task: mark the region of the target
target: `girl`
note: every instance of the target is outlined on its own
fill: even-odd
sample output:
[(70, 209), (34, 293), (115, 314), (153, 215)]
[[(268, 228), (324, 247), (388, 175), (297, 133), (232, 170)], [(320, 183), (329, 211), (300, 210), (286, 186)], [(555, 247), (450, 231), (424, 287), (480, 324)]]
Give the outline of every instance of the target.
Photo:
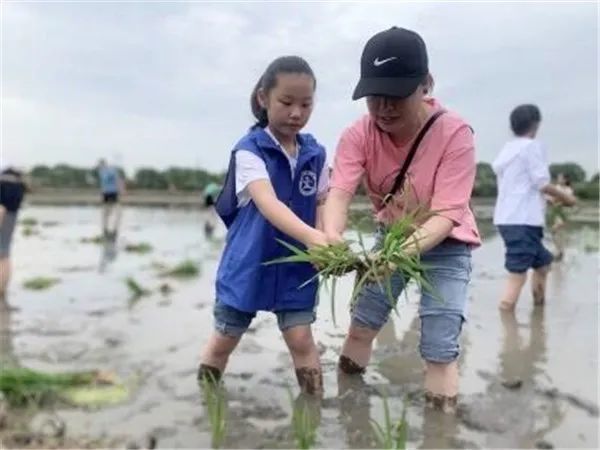
[[(423, 262), (428, 266), (427, 277), (442, 301), (425, 290), (422, 294), (419, 311), (421, 321), (420, 352), (426, 364), (425, 387), (427, 403), (451, 412), (455, 407), (458, 384), (459, 335), (466, 316), (467, 291), (471, 270), (471, 248), (480, 244), (479, 234), (469, 204), (475, 173), (475, 156), (472, 130), (458, 115), (444, 110), (437, 101), (429, 97), (433, 81), (428, 69), (428, 59), (425, 43), (416, 32), (394, 27), (373, 36), (367, 43), (361, 57), (361, 77), (352, 99), (365, 97), (368, 113), (343, 132), (338, 145), (330, 188), (324, 213), (324, 230), (331, 242), (339, 240), (346, 226), (348, 208), (359, 184), (363, 179), (382, 229), (400, 218), (418, 204), (423, 204), (440, 213), (424, 222), (414, 233), (415, 238), (405, 251), (421, 253)], [(372, 342), (389, 317), (391, 307), (385, 287), (367, 283), (358, 296), (352, 312), (352, 321), (340, 356), (339, 367), (342, 374), (361, 374), (370, 359)], [(404, 275), (397, 271), (390, 274), (392, 293), (396, 299), (404, 287)]]
[(279, 327), (292, 357), (301, 390), (312, 394), (322, 392), (322, 378), (318, 351), (311, 332), (317, 293), (317, 282), (298, 288), (316, 274), (315, 269), (308, 264), (263, 265), (263, 263), (288, 254), (276, 239), (308, 247), (328, 244), (324, 233), (314, 228), (319, 220), (319, 206), (327, 193), (328, 175), (325, 150), (310, 134), (299, 134), (312, 113), (316, 79), (308, 63), (298, 56), (285, 56), (272, 61), (251, 94), (251, 109), (258, 122), (234, 147), (224, 187), (214, 207), (228, 228), (227, 241), (217, 274), (214, 314), (215, 330), (203, 351), (198, 375), (199, 379), (219, 380), (231, 354), (259, 309), (276, 313)]

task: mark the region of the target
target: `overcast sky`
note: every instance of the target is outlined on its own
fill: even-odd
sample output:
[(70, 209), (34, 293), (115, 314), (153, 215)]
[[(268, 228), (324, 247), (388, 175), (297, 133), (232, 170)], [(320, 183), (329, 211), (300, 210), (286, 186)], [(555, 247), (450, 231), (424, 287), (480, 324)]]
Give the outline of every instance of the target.
[(316, 107), (306, 130), (314, 134), (326, 147), (331, 161), (340, 132), (367, 110), (363, 101), (352, 102), (350, 96), (359, 75), (359, 59), (364, 43), (372, 34), (395, 25), (419, 31), (428, 45), (431, 71), (436, 81), (434, 94), (443, 104), (461, 114), (476, 130), (478, 161), (491, 161), (508, 136), (508, 113), (518, 103), (533, 102), (540, 106), (544, 119), (540, 137), (546, 143), (551, 161), (573, 160), (586, 166), (588, 173), (598, 170), (598, 5), (594, 3), (407, 3), (149, 3), (2, 3), (2, 160), (21, 165), (66, 163), (91, 167), (102, 155), (130, 170), (143, 166), (190, 166), (224, 171), (231, 147), (253, 121), (248, 106), (249, 93), (267, 64), (278, 55), (299, 54), (310, 62), (318, 79)]

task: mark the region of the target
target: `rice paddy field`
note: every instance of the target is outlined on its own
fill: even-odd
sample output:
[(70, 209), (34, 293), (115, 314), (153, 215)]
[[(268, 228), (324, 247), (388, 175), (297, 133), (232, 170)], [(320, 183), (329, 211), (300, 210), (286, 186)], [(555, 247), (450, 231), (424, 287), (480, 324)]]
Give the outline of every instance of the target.
[[(5, 303), (0, 309), (0, 362), (4, 384), (0, 383), (0, 438), (3, 448), (39, 447), (222, 448), (467, 448), (598, 448), (598, 268), (598, 225), (571, 226), (565, 259), (554, 266), (548, 281), (547, 306), (535, 309), (527, 287), (513, 316), (501, 315), (496, 306), (504, 277), (502, 243), (490, 222), (480, 222), (485, 244), (474, 252), (469, 314), (461, 339), (461, 390), (458, 413), (454, 416), (425, 409), (421, 393), (423, 367), (418, 352), (419, 326), (417, 289), (413, 285), (376, 340), (373, 358), (363, 380), (337, 375), (336, 363), (349, 321), (348, 311), (354, 278), (352, 273), (340, 278), (336, 286), (335, 323), (328, 291), (322, 290), (314, 329), (324, 369), (325, 395), (321, 401), (300, 397), (289, 355), (272, 314), (260, 312), (230, 360), (223, 389), (209, 397), (198, 388), (196, 374), (200, 348), (211, 332), (215, 275), (226, 232), (220, 225), (208, 236), (204, 226), (210, 212), (192, 209), (126, 207), (117, 241), (105, 242), (99, 237), (100, 211), (97, 207), (29, 206), (22, 211), (13, 246), (13, 277)], [(54, 373), (86, 372), (81, 386), (57, 387), (51, 400), (31, 395), (18, 403), (13, 393), (24, 388), (7, 375), (26, 370)], [(367, 223), (359, 228), (367, 246), (373, 245), (373, 228)], [(356, 228), (347, 233), (356, 239)]]

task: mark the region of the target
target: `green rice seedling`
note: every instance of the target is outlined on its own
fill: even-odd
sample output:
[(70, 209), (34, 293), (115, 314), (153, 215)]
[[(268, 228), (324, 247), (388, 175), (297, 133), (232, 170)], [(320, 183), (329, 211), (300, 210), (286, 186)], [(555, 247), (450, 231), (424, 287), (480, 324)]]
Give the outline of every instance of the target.
[(310, 449), (316, 444), (316, 430), (319, 423), (311, 413), (308, 402), (315, 399), (306, 398), (302, 396), (295, 402), (290, 390), (287, 390), (292, 408), (292, 431), (295, 444), (297, 449)]
[(225, 393), (223, 384), (214, 380), (209, 378), (210, 374), (202, 379), (202, 389), (206, 407), (206, 410), (211, 428), (211, 444), (213, 448), (221, 448), (226, 434), (227, 424), (227, 413)]
[(45, 221), (41, 223), (42, 228), (43, 227), (54, 227), (60, 225), (60, 222), (56, 221)]
[(131, 302), (139, 300), (142, 297), (150, 294), (150, 291), (144, 288), (132, 277), (128, 277), (125, 281), (128, 288), (131, 294), (130, 301)]
[(81, 237), (80, 242), (83, 243), (102, 244), (104, 241), (104, 237), (101, 235), (95, 235), (97, 236), (87, 237), (82, 238)]
[(332, 280), (331, 299), (332, 318), (335, 326), (335, 278), (356, 270), (356, 277), (350, 302), (353, 306), (358, 295), (365, 283), (377, 283), (387, 292), (390, 302), (395, 310), (396, 299), (392, 295), (390, 275), (395, 272), (402, 274), (407, 282), (411, 280), (421, 288), (433, 292), (432, 287), (426, 276), (426, 266), (422, 262), (418, 251), (406, 251), (407, 246), (414, 244), (418, 248), (418, 241), (412, 235), (419, 225), (435, 214), (422, 208), (417, 208), (414, 212), (407, 214), (387, 228), (386, 232), (379, 249), (373, 252), (367, 249), (364, 244), (362, 234), (358, 231), (358, 241), (359, 251), (353, 251), (350, 246), (351, 242), (341, 244), (311, 248), (307, 250), (299, 248), (286, 242), (279, 240), (280, 244), (290, 251), (290, 255), (272, 260), (265, 263), (266, 265), (282, 263), (303, 262), (311, 264), (317, 268), (318, 274), (299, 287), (299, 288), (319, 277), (322, 284)]
[(387, 396), (383, 395), (382, 396), (384, 411), (384, 421), (382, 425), (372, 419), (370, 419), (372, 430), (379, 447), (385, 449), (391, 449), (402, 450), (406, 449), (406, 444), (408, 437), (408, 425), (406, 419), (406, 402), (405, 400), (401, 419), (395, 422), (392, 421), (389, 409)]
[(39, 231), (36, 229), (30, 226), (25, 226), (22, 231), (22, 235), (25, 237), (28, 237), (34, 235), (39, 235)]
[(169, 276), (179, 278), (190, 278), (195, 277), (199, 274), (200, 270), (198, 264), (190, 260), (185, 260), (177, 265), (171, 269), (166, 270), (162, 275)]
[(20, 222), (22, 226), (29, 227), (36, 226), (38, 223), (37, 219), (29, 217), (25, 218), (23, 218)]
[(35, 277), (25, 281), (23, 284), (23, 288), (31, 290), (43, 290), (47, 289), (60, 282), (60, 278), (42, 277)]
[(0, 372), (0, 389), (11, 406), (26, 406), (29, 404), (41, 404), (47, 401), (55, 400), (62, 390), (72, 387), (90, 384), (96, 380), (97, 372), (93, 371), (70, 373), (46, 373), (25, 368), (3, 368)]
[(4, 368), (0, 371), (0, 390), (9, 403), (13, 407), (42, 406), (47, 403), (62, 400), (72, 405), (90, 407), (95, 407), (122, 402), (129, 394), (129, 390), (124, 385), (118, 384), (115, 376), (111, 373), (96, 371), (73, 372), (67, 373), (48, 373), (20, 367)]
[(126, 252), (142, 254), (150, 253), (153, 249), (152, 245), (148, 243), (142, 242), (144, 243), (133, 244), (129, 244), (125, 246), (125, 250)]
[(127, 286), (132, 294), (132, 295), (137, 296), (142, 296), (147, 295), (150, 291), (147, 290), (141, 287), (134, 278), (130, 277), (129, 276), (126, 280), (126, 282)]
[(348, 244), (344, 243), (335, 245), (316, 247), (306, 250), (300, 248), (281, 240), (277, 241), (290, 251), (291, 255), (283, 257), (264, 263), (266, 265), (283, 263), (302, 262), (310, 263), (318, 268), (318, 273), (312, 278), (304, 282), (299, 288), (303, 287), (316, 279), (326, 285), (331, 280), (331, 307), (332, 321), (336, 327), (335, 308), (335, 294), (336, 278), (350, 272), (360, 269), (364, 264), (360, 257), (353, 252)]

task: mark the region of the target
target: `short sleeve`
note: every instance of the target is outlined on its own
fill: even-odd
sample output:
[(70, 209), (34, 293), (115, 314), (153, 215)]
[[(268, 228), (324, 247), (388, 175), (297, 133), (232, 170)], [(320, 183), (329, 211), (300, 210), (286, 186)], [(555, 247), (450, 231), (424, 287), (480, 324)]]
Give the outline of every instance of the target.
[(250, 197), (247, 191), (247, 185), (254, 181), (264, 179), (270, 180), (264, 161), (261, 158), (250, 151), (246, 150), (238, 150), (235, 154), (235, 188), (238, 199), (238, 206), (241, 207), (249, 203)]
[(546, 160), (545, 151), (541, 143), (537, 141), (533, 141), (524, 151), (524, 156), (526, 163), (528, 174), (531, 182), (537, 189), (541, 189), (550, 182), (550, 177), (549, 168)]
[(270, 179), (264, 162), (260, 157), (249, 151), (245, 150), (238, 150), (236, 153), (236, 164), (235, 168), (236, 180), (236, 193), (238, 194), (243, 191), (244, 191), (248, 184), (259, 179)]
[(436, 172), (431, 206), (432, 211), (438, 211), (440, 215), (452, 220), (455, 224), (459, 224), (463, 216), (468, 209), (474, 183), (476, 170), (474, 141), (472, 132), (469, 127), (465, 125), (459, 129), (451, 136)]
[(330, 188), (337, 188), (345, 191), (351, 194), (354, 194), (363, 177), (365, 170), (365, 149), (361, 139), (355, 129), (352, 126), (344, 131), (338, 143), (334, 160), (333, 172), (330, 183)]

